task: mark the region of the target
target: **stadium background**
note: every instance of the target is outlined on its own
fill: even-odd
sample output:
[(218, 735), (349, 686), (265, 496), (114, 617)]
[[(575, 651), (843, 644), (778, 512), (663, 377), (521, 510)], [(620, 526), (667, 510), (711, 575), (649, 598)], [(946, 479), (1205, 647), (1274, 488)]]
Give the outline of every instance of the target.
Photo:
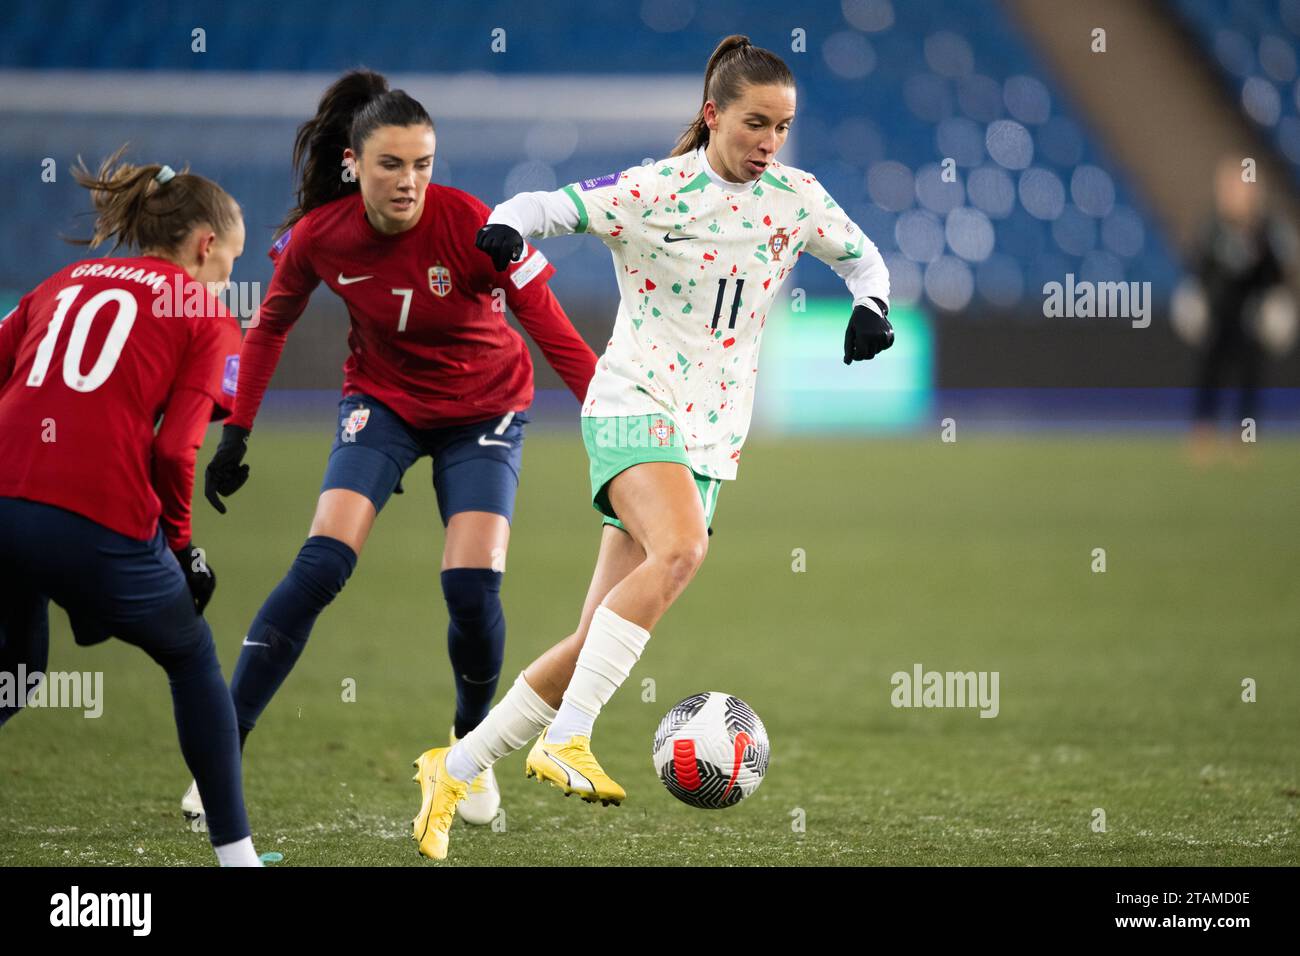
[[(249, 241), (233, 278), (267, 287), (269, 235), (290, 205), (292, 133), (339, 71), (365, 64), (422, 100), (438, 124), (436, 178), (494, 203), (522, 189), (548, 189), (665, 154), (699, 105), (702, 69), (718, 38), (737, 31), (785, 55), (799, 82), (798, 115), (783, 160), (814, 172), (880, 248), (890, 268), (900, 343), (878, 361), (846, 370), (837, 356), (848, 302), (830, 270), (805, 260), (789, 282), (810, 304), (768, 328), (756, 429), (739, 483), (724, 489), (710, 561), (602, 725), (606, 749), (645, 801), (625, 814), (585, 814), (507, 778), (508, 835), (457, 830), (467, 861), (564, 862), (1295, 862), (1297, 680), (1295, 494), (1300, 361), (1294, 350), (1268, 364), (1259, 444), (1207, 472), (1190, 469), (1181, 457), (1197, 354), (1172, 331), (1168, 304), (1188, 246), (1210, 210), (1212, 167), (1223, 151), (1254, 157), (1288, 213), (1300, 178), (1300, 1), (1191, 0), (1081, 3), (848, 0), (805, 5), (648, 0), (620, 5), (227, 3), (127, 3), (11, 2), (0, 13), (0, 309), (78, 254), (58, 236), (87, 234), (86, 197), (67, 173), (77, 154), (93, 162), (128, 140), (133, 158), (191, 166), (223, 184), (244, 206)], [(450, 711), (435, 575), (439, 536), (427, 480), (408, 480), (363, 554), (359, 573), (333, 608), (250, 746), (248, 793), (260, 849), (286, 848), (296, 862), (410, 862), (401, 827), (411, 794), (400, 770)], [(202, 860), (202, 847), (169, 830), (184, 779), (156, 676), (125, 647), (72, 652), (60, 615), (53, 667), (104, 667), (111, 704), (99, 722), (60, 713), (24, 715), (5, 734), (7, 770), (0, 770), (0, 858), (22, 863)], [(196, 541), (208, 548), (222, 585), (209, 615), (229, 669), (243, 628), (305, 534), (331, 432), (348, 322), (341, 303), (324, 290), (294, 329), (251, 447), (252, 480), (223, 520), (196, 504)], [(533, 348), (539, 390), (510, 559), (508, 676), (573, 625), (595, 550), (573, 400)], [(672, 805), (647, 770), (648, 739), (660, 712), (702, 680), (752, 700), (774, 736), (773, 777), (739, 815), (720, 822)], [(887, 676), (918, 661), (940, 669), (1002, 669), (1006, 699), (999, 720), (891, 709)], [(586, 340), (601, 350), (617, 294), (606, 251), (595, 239), (541, 241), (558, 271), (551, 284)], [(1041, 288), (1065, 277), (1152, 283), (1154, 320), (1045, 318)], [(1094, 840), (1088, 811), (1120, 806), (1122, 835)], [(1237, 702), (1241, 678), (1269, 676), (1272, 688), (1255, 708)], [(339, 704), (339, 680), (352, 676), (364, 691), (354, 708)], [(86, 772), (69, 781), (48, 759), (74, 755)], [(1090, 571), (1095, 546), (1113, 556), (1105, 575)], [(952, 417), (960, 440), (940, 442), (940, 420)], [(1106, 53), (1091, 52), (1094, 27), (1106, 29)], [(791, 830), (794, 809), (808, 811), (807, 833)], [(955, 159), (956, 182), (940, 178), (944, 158)], [(795, 548), (807, 554), (807, 572), (791, 571)]]

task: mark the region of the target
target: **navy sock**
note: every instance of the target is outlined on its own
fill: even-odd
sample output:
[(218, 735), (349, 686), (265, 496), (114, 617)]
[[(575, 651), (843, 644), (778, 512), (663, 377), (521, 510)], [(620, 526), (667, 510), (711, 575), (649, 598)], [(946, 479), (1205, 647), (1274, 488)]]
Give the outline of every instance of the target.
[(189, 590), (182, 587), (171, 602), (145, 618), (115, 627), (118, 638), (142, 648), (168, 675), (173, 702), (174, 719), (183, 757), (198, 786), (206, 815), (210, 841), (216, 846), (239, 841), (251, 834), (243, 800), (240, 759), (234, 706), (220, 666), (210, 628), (205, 620), (196, 614)]
[(300, 656), (318, 615), (339, 593), (356, 566), (357, 556), (347, 544), (327, 536), (314, 536), (307, 539), (285, 577), (266, 599), (250, 627), (244, 642), (231, 685), (231, 691), (241, 731), (241, 744)]
[(448, 648), (456, 684), (457, 698), (454, 731), (458, 738), (463, 737), (486, 717), (495, 694), (503, 661), (506, 632), (505, 619), (499, 596), (503, 574), (487, 568), (454, 568), (441, 573), (442, 586), (449, 613)]
[[(182, 754), (197, 783), (205, 811), (210, 841), (214, 847), (235, 842), (251, 835), (242, 793), (241, 768), (234, 706), (220, 667), (210, 629), (202, 618), (194, 617), (203, 634), (185, 657), (169, 655), (160, 661), (168, 672), (173, 700), (173, 710)], [(189, 603), (188, 611), (193, 617), (193, 606)]]

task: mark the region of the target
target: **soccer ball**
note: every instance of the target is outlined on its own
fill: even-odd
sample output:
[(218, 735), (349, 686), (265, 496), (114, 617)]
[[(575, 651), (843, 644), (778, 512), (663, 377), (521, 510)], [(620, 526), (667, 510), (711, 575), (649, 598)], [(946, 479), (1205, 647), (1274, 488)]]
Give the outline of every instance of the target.
[(740, 698), (721, 692), (708, 692), (691, 696), (674, 705), (662, 719), (654, 736), (652, 753), (655, 770), (671, 794), (691, 806), (704, 809), (718, 809), (735, 805), (758, 788), (767, 770), (770, 750), (766, 729), (757, 714)]

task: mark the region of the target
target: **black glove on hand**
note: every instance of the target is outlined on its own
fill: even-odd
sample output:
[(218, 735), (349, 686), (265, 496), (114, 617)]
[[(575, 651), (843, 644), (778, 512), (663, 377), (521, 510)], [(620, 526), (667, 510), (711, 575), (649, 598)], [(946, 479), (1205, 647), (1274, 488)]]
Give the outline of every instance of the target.
[(228, 424), (223, 427), (221, 441), (205, 472), (205, 497), (219, 513), (225, 514), (227, 509), (218, 496), (230, 496), (246, 483), (249, 473), (249, 466), (241, 463), (247, 449), (248, 429)]
[(894, 330), (887, 318), (888, 306), (880, 299), (873, 297), (871, 301), (879, 307), (880, 313), (864, 305), (856, 306), (853, 311), (845, 334), (843, 362), (847, 365), (856, 360), (868, 360), (891, 346), (894, 340)]
[(524, 249), (524, 241), (520, 233), (508, 225), (497, 223), (486, 225), (479, 230), (476, 239), (476, 247), (486, 253), (492, 260), (494, 267), (499, 271), (505, 270), (509, 264), (520, 256)]
[(212, 597), (216, 586), (215, 574), (207, 564), (202, 551), (191, 544), (173, 552), (186, 578), (186, 582), (194, 602), (196, 612), (201, 615)]

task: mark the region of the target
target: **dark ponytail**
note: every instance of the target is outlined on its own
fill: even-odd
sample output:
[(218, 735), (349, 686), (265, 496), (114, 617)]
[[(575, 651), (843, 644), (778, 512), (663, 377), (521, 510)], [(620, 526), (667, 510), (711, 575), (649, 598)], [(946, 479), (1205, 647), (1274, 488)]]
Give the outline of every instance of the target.
[(712, 99), (719, 110), (724, 109), (738, 97), (746, 85), (778, 85), (794, 87), (795, 83), (792, 73), (780, 57), (768, 50), (754, 46), (745, 35), (732, 35), (723, 39), (709, 59), (704, 77), (704, 93), (701, 107), (693, 121), (682, 134), (670, 156), (676, 156), (691, 152), (709, 142), (709, 130), (704, 119), (704, 104)]
[(405, 126), (424, 124), (433, 129), (433, 121), (420, 103), (401, 90), (390, 90), (385, 76), (369, 70), (359, 69), (346, 73), (328, 88), (320, 99), (316, 115), (298, 128), (293, 151), (293, 168), (298, 179), (297, 203), (276, 232), (277, 239), (311, 210), (360, 189), (357, 181), (344, 177), (343, 150), (350, 147), (360, 156), (365, 141), (378, 127), (390, 125)]
[[(68, 242), (93, 248), (110, 239), (114, 239), (113, 251), (124, 244), (137, 250), (155, 250), (171, 253), (177, 249), (196, 225), (207, 224), (219, 235), (225, 235), (236, 226), (241, 217), (239, 206), (229, 194), (212, 180), (188, 172), (188, 167), (177, 173), (160, 164), (135, 165), (121, 161), (127, 146), (123, 145), (92, 173), (80, 158), (72, 170), (75, 181), (90, 191), (97, 216), (92, 237), (88, 239), (69, 238)], [(165, 168), (169, 173), (161, 183), (158, 178)]]

